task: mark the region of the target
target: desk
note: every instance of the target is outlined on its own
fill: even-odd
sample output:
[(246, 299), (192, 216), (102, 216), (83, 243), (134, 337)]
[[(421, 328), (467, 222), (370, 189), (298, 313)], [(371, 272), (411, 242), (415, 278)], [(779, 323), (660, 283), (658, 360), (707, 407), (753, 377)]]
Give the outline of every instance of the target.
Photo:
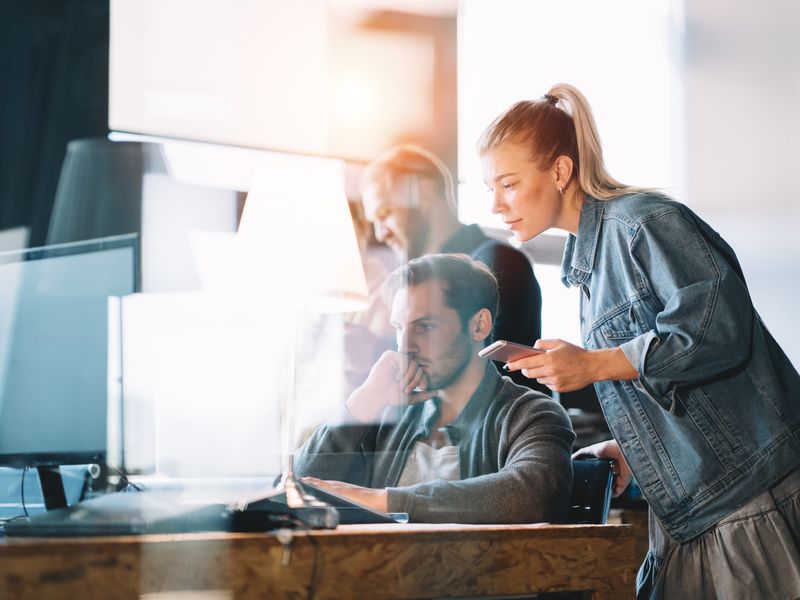
[(635, 555), (637, 564), (641, 564), (645, 558), (649, 547), (649, 530), (648, 513), (647, 508), (613, 508), (609, 511), (608, 520), (608, 524), (625, 524), (630, 525), (634, 528), (635, 548)]
[(594, 600), (634, 598), (635, 570), (633, 529), (626, 525), (503, 525), (344, 525), (333, 531), (294, 532), (289, 553), (274, 534), (208, 533), (130, 537), (25, 539), (13, 538), (0, 541), (0, 598), (139, 598), (141, 594), (154, 594), (148, 598), (185, 597), (165, 592), (210, 590), (215, 592), (199, 598), (307, 598), (312, 579), (315, 599), (364, 599), (462, 597), (526, 594), (542, 591), (590, 590)]

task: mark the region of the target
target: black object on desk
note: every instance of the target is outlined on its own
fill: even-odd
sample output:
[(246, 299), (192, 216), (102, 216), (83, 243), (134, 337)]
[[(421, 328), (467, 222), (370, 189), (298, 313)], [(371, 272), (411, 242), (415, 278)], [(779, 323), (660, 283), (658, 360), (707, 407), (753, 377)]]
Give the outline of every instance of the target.
[(606, 524), (611, 501), (614, 475), (611, 468), (611, 461), (607, 459), (589, 458), (587, 459), (576, 459), (572, 461), (573, 473), (573, 484), (570, 499), (568, 522), (576, 524)]
[(206, 504), (202, 505), (182, 503), (174, 494), (164, 494), (153, 492), (114, 493), (83, 501), (70, 507), (53, 510), (27, 518), (10, 521), (5, 525), (5, 534), (9, 536), (42, 537), (129, 535), (164, 533), (179, 533), (205, 531), (228, 531), (230, 526), (230, 513), (223, 504)]
[[(329, 507), (316, 509), (312, 506), (296, 508), (287, 507), (285, 495), (281, 494), (257, 500), (248, 504), (245, 508), (233, 512), (231, 526), (233, 531), (251, 532), (265, 530), (285, 525), (286, 516), (301, 521), (311, 528), (333, 528), (338, 524), (368, 524), (408, 522), (408, 515), (404, 513), (384, 513), (350, 501), (341, 496), (303, 481), (302, 487), (314, 498)], [(335, 518), (329, 508), (335, 509)]]
[(174, 492), (154, 491), (113, 493), (80, 502), (72, 506), (10, 521), (5, 526), (6, 535), (23, 537), (49, 537), (127, 535), (224, 531), (257, 532), (295, 525), (301, 522), (308, 528), (335, 528), (338, 524), (407, 522), (407, 514), (386, 514), (350, 501), (332, 492), (304, 483), (304, 488), (320, 501), (320, 506), (289, 508), (282, 493), (252, 501), (241, 508), (234, 508), (222, 503), (188, 503)]

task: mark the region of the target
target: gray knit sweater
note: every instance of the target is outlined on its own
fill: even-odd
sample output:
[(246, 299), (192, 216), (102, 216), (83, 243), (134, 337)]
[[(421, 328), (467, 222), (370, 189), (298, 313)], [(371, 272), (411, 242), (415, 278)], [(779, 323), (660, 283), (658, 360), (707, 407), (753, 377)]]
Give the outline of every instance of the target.
[(378, 424), (354, 423), (343, 414), (333, 423), (319, 427), (294, 458), (297, 475), (344, 481), (369, 488), (388, 488), (388, 508), (390, 512), (407, 512), (413, 522), (518, 523), (560, 520), (565, 515), (572, 481), (570, 452), (575, 437), (565, 410), (544, 394), (516, 385), (507, 377), (501, 377), (492, 364), (488, 364), (482, 381), (461, 414), (443, 430), (448, 440), (458, 448), (461, 473), (460, 481), (437, 480), (405, 487), (396, 487), (408, 456), (416, 442), (428, 438), (439, 412), (437, 400), (386, 411)]

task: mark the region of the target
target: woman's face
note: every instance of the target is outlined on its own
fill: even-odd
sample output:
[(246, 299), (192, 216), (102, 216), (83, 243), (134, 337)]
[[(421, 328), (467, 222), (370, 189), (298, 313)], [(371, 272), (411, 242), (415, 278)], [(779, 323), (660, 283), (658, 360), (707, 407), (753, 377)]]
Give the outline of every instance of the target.
[(520, 241), (528, 241), (551, 227), (560, 227), (564, 210), (564, 199), (558, 188), (555, 167), (549, 171), (541, 171), (531, 159), (529, 150), (522, 145), (507, 143), (483, 154), (481, 158), (484, 180), (493, 195), (492, 212), (500, 215), (506, 225)]

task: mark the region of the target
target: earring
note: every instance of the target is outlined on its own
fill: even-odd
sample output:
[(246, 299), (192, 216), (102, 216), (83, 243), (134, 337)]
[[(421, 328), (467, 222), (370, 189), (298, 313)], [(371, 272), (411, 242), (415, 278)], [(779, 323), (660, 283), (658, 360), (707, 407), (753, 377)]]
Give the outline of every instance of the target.
[(559, 187), (558, 190), (561, 196), (562, 195), (563, 197), (563, 187)]

